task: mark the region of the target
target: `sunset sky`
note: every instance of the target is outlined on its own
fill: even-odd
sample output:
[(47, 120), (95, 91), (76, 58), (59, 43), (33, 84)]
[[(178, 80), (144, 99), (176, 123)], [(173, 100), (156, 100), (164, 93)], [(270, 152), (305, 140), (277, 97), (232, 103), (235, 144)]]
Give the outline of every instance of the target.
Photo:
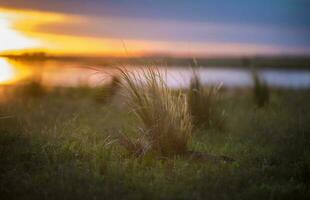
[(247, 55), (302, 54), (310, 55), (310, 0), (262, 0), (258, 1), (248, 0), (198, 0), (194, 1), (182, 0), (159, 0), (155, 1), (147, 0), (117, 0), (113, 1), (95, 0), (90, 1), (76, 0), (0, 0), (0, 52), (18, 52), (26, 50), (36, 51), (40, 50), (58, 54), (124, 55), (125, 48), (129, 54), (138, 55), (157, 53), (180, 55)]

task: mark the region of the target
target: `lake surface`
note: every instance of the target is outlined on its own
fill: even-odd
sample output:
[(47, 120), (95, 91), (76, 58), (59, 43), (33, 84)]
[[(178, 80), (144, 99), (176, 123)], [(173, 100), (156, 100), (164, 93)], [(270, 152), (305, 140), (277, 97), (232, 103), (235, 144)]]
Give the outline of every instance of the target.
[[(84, 85), (97, 86), (105, 83), (110, 80), (112, 74), (117, 75), (117, 70), (113, 67), (108, 67), (94, 66), (83, 63), (51, 60), (45, 61), (16, 61), (4, 58), (0, 58), (0, 83), (11, 83), (26, 79), (38, 74), (43, 84), (54, 86), (77, 86)], [(251, 72), (249, 70), (240, 68), (206, 67), (200, 67), (197, 71), (201, 79), (204, 84), (222, 84), (226, 87), (244, 87), (251, 86), (252, 84)], [(298, 69), (265, 69), (265, 68), (259, 71), (260, 75), (270, 86), (284, 88), (310, 88), (310, 71)], [(188, 85), (194, 71), (189, 67), (168, 66), (170, 67), (157, 67), (164, 74), (168, 86), (173, 88), (184, 87)], [(127, 67), (128, 70), (137, 73), (141, 70), (137, 67)]]

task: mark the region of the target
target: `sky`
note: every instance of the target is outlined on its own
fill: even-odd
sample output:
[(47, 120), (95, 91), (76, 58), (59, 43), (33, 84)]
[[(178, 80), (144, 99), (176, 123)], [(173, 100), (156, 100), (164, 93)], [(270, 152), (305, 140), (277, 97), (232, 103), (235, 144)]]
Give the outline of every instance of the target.
[(112, 1), (98, 0), (0, 0), (0, 51), (35, 50), (40, 49), (54, 53), (65, 54), (127, 55), (160, 54), (183, 55), (187, 56), (200, 55), (272, 55), (277, 54), (302, 55), (310, 55), (310, 1), (306, 0), (197, 0), (190, 1), (186, 0), (116, 0)]

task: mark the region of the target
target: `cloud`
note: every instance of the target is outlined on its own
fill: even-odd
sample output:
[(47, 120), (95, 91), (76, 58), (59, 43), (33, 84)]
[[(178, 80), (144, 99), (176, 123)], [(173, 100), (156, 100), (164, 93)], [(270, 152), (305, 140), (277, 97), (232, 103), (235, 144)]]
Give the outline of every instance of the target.
[(37, 20), (35, 16), (33, 20), (24, 20), (25, 24), (22, 26), (20, 25), (17, 27), (23, 31), (29, 31), (53, 34), (77, 36), (87, 37), (102, 38), (140, 40), (175, 41), (198, 42), (240, 43), (247, 44), (275, 45), (298, 46), (305, 47), (310, 45), (310, 29), (291, 29), (275, 27), (261, 26), (240, 25), (216, 23), (204, 22), (192, 22), (169, 20), (143, 19), (134, 18), (106, 17), (98, 17), (70, 15), (49, 14), (49, 17), (45, 17), (41, 20)]
[[(73, 51), (82, 53), (84, 51), (95, 53), (122, 52), (123, 48), (121, 41), (125, 40), (128, 48), (135, 52), (164, 52), (182, 54), (190, 51), (197, 54), (258, 54), (281, 53), (305, 53), (310, 54), (309, 45), (310, 47), (310, 30), (306, 27), (290, 29), (291, 28), (267, 25), (239, 24), (219, 22), (178, 20), (174, 19), (126, 17), (118, 16), (102, 16), (84, 15), (61, 12), (50, 12), (9, 9), (0, 9), (0, 12), (10, 14), (15, 29), (26, 34), (30, 37), (41, 40), (42, 47), (47, 48), (51, 48), (58, 51), (65, 52)], [(54, 6), (61, 4), (57, 1)], [(31, 0), (28, 6), (33, 4)]]
[(197, 0), (193, 1), (183, 0), (129, 0), (93, 0), (89, 1), (81, 0), (11, 0), (0, 0), (0, 6), (5, 6), (10, 8), (29, 9), (41, 11), (46, 11), (63, 13), (68, 14), (76, 14), (90, 16), (135, 18), (146, 19), (165, 19), (181, 21), (200, 22), (209, 22), (229, 24), (266, 25), (273, 26), (277, 26), (289, 28), (303, 28), (310, 27), (310, 13), (308, 12), (310, 8), (310, 1), (306, 0), (262, 0), (258, 1), (240, 0), (236, 1), (218, 0)]

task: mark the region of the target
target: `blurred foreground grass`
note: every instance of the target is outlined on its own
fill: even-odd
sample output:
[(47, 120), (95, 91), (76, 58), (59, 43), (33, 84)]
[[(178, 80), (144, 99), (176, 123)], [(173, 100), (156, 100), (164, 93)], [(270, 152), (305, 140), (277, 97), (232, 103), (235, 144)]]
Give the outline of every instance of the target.
[(219, 104), (227, 114), (225, 130), (211, 129), (196, 130), (191, 148), (198, 151), (233, 157), (238, 161), (231, 164), (218, 164), (194, 161), (179, 157), (154, 159), (150, 156), (136, 158), (128, 155), (125, 149), (114, 140), (120, 132), (134, 135), (137, 119), (123, 103), (123, 99), (118, 99), (117, 103), (99, 104), (94, 101), (94, 90), (87, 88), (59, 88), (39, 98), (12, 98), (0, 103), (0, 115), (5, 117), (0, 118), (0, 199), (306, 199), (310, 197), (310, 91), (277, 90), (271, 91), (270, 104), (258, 110), (253, 103), (250, 91), (235, 92), (225, 91)]

